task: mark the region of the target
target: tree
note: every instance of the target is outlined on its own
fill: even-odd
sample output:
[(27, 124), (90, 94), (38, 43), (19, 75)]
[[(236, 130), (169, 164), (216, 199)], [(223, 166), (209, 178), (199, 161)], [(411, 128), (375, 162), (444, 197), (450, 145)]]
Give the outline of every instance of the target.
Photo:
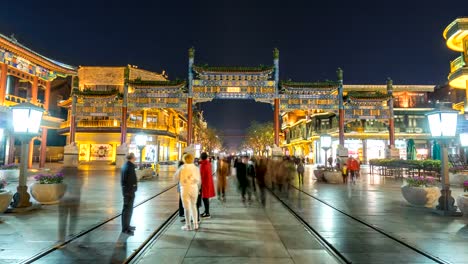
[(223, 146), (223, 142), (222, 137), (216, 129), (208, 127), (207, 123), (204, 119), (202, 111), (198, 111), (194, 116), (193, 122), (194, 128), (194, 142), (200, 144), (203, 150), (210, 154), (211, 154), (216, 150), (221, 150)]
[(273, 124), (272, 122), (264, 123), (260, 123), (253, 121), (249, 127), (246, 132), (246, 136), (243, 144), (244, 148), (248, 148), (252, 149), (254, 153), (258, 155), (264, 153), (266, 150), (267, 146), (273, 147), (274, 141), (274, 137)]

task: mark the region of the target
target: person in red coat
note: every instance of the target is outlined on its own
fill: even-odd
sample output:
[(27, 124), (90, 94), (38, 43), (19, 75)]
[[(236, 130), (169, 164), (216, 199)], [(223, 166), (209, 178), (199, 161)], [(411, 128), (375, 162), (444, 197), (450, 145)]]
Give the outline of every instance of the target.
[(350, 156), (348, 159), (347, 164), (347, 168), (351, 176), (352, 182), (354, 184), (355, 184), (357, 173), (358, 175), (360, 167), (359, 163), (354, 157)]
[(213, 197), (215, 197), (215, 192), (213, 180), (211, 163), (209, 162), (207, 152), (202, 152), (200, 158), (201, 156), (200, 168), (202, 191), (202, 198), (205, 210), (205, 211), (201, 216), (202, 218), (207, 219), (211, 218), (210, 212), (209, 209), (209, 199)]

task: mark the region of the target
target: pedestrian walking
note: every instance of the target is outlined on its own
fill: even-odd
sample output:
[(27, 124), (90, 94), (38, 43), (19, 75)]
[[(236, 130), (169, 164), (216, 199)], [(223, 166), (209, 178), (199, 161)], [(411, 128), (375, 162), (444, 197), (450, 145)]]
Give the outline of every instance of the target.
[(265, 206), (265, 193), (266, 183), (265, 179), (267, 171), (267, 160), (263, 158), (259, 160), (256, 165), (256, 178), (258, 185), (260, 193), (260, 200), (263, 206), (264, 204)]
[(351, 177), (352, 183), (355, 184), (356, 178), (356, 174), (359, 169), (359, 164), (357, 160), (352, 156), (351, 155), (348, 159), (347, 164), (347, 168)]
[(201, 157), (200, 166), (201, 182), (202, 198), (204, 206), (205, 211), (201, 216), (202, 219), (207, 219), (211, 218), (210, 211), (210, 203), (209, 199), (215, 196), (215, 191), (214, 187), (212, 170), (211, 163), (209, 162), (207, 153), (203, 152), (200, 156)]
[(248, 162), (247, 168), (248, 184), (248, 188), (252, 188), (253, 192), (256, 192), (256, 170), (254, 160), (255, 159), (251, 158), (250, 159)]
[(130, 153), (126, 156), (127, 162), (123, 166), (121, 172), (121, 184), (123, 196), (123, 205), (121, 221), (122, 225), (122, 232), (129, 235), (133, 235), (136, 228), (130, 225), (132, 216), (135, 196), (135, 192), (137, 191), (137, 179), (135, 171), (136, 167), (134, 163), (136, 159), (134, 153)]
[(299, 185), (304, 184), (304, 174), (305, 170), (304, 165), (302, 161), (303, 160), (299, 160), (298, 164), (297, 165), (297, 170)]
[(222, 159), (221, 157), (219, 164), (218, 163), (217, 178), (217, 187), (218, 198), (223, 201), (226, 201), (225, 193), (227, 185), (227, 178), (230, 173), (230, 165), (227, 159), (228, 158), (223, 157)]
[(244, 156), (241, 160), (237, 162), (235, 166), (236, 170), (236, 174), (242, 198), (242, 201), (245, 202), (246, 200), (246, 193), (248, 196), (249, 201), (251, 201), (251, 193), (249, 189), (248, 188), (247, 167), (246, 162), (247, 164), (247, 156)]
[[(197, 204), (197, 199), (200, 191), (201, 183), (201, 178), (199, 169), (194, 165), (194, 156), (188, 153), (183, 156), (184, 163), (176, 173), (176, 177), (179, 179), (180, 187), (180, 191), (182, 198), (182, 202), (184, 209), (185, 220), (185, 224), (181, 229), (187, 231), (193, 230), (197, 230), (199, 227)], [(191, 221), (193, 222), (193, 227), (191, 222)]]

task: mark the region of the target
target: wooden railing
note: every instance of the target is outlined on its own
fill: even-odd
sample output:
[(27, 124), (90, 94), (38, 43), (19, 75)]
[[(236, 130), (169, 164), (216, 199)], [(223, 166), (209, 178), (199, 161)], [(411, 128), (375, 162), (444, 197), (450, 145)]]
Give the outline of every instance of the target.
[[(140, 121), (127, 121), (127, 127), (130, 128), (146, 129), (151, 130), (155, 130), (168, 131), (172, 133), (176, 133), (176, 129), (177, 128), (150, 122), (146, 123), (146, 127), (143, 127), (143, 123)], [(108, 128), (113, 127), (120, 127), (121, 125), (120, 121), (116, 120), (82, 120), (77, 123), (77, 127), (104, 127)], [(70, 121), (68, 120), (61, 123), (60, 128), (68, 128), (70, 125)], [(186, 131), (181, 131), (179, 134), (182, 136), (186, 135)]]
[[(5, 100), (18, 104), (26, 102), (28, 102), (28, 99), (13, 95), (8, 94), (6, 95), (5, 96)], [(44, 104), (39, 102), (35, 102), (37, 103), (33, 103), (39, 107), (44, 108)]]

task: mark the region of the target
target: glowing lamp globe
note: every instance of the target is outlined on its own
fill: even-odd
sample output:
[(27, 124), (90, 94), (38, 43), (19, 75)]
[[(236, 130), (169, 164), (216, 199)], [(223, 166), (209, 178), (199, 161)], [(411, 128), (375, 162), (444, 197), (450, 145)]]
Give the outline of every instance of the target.
[(330, 135), (326, 134), (320, 136), (320, 142), (321, 146), (323, 149), (327, 149), (331, 148), (332, 144), (332, 137)]
[(443, 109), (439, 110), (436, 110), (426, 114), (428, 120), (431, 136), (437, 138), (444, 138), (455, 137), (457, 128), (458, 115), (458, 111), (450, 109)]
[(29, 135), (33, 135), (38, 134), (44, 110), (41, 108), (28, 102), (26, 102), (11, 107), (13, 115), (13, 129), (15, 133), (20, 134)]
[(146, 135), (143, 134), (139, 134), (135, 136), (135, 142), (138, 147), (141, 148), (145, 146), (146, 146), (147, 139)]

